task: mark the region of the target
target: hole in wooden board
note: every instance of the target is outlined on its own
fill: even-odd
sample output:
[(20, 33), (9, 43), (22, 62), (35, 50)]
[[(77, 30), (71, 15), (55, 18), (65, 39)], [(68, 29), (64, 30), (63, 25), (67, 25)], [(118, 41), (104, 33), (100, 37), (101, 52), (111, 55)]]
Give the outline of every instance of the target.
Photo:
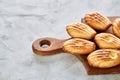
[(49, 42), (51, 41), (46, 40), (42, 40), (40, 43), (40, 47), (45, 48), (49, 48), (51, 43)]

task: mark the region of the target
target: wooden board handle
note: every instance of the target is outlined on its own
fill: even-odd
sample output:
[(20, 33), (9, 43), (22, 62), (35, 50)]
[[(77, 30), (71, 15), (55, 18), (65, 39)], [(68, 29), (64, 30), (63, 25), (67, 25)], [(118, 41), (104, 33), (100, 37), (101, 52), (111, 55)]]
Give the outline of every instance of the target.
[[(32, 45), (33, 52), (36, 54), (44, 56), (49, 55), (56, 54), (57, 53), (64, 52), (63, 48), (62, 50), (62, 45), (65, 40), (68, 40), (66, 39), (62, 40), (54, 38), (44, 37), (46, 38), (41, 38), (34, 41)], [(44, 45), (47, 45), (47, 47), (44, 47)]]

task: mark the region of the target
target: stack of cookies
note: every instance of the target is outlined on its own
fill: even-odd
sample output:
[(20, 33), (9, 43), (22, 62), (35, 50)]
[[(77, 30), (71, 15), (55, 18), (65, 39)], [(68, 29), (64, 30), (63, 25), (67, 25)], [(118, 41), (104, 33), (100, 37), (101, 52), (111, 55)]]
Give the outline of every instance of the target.
[[(96, 12), (92, 12), (85, 15), (84, 20), (85, 23), (77, 22), (72, 23), (67, 25), (66, 28), (66, 29), (68, 33), (71, 37), (72, 38), (64, 42), (63, 47), (64, 50), (72, 54), (77, 55), (87, 55), (87, 59), (90, 66), (100, 68), (110, 68), (115, 66), (120, 65), (120, 38), (120, 19), (118, 18), (116, 19), (112, 22), (105, 16), (103, 14)], [(106, 32), (106, 29), (107, 31), (109, 27), (112, 27), (113, 34)]]

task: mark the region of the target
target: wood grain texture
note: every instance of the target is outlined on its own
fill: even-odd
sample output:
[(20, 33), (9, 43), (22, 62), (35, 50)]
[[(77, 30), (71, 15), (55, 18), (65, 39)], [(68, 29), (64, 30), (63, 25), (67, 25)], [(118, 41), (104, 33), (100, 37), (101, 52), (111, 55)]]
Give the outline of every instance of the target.
[[(59, 39), (46, 37), (47, 38), (43, 38), (37, 39), (37, 40), (33, 42), (32, 46), (33, 52), (39, 55), (45, 56), (50, 55), (56, 54), (57, 53), (64, 52), (63, 48), (62, 50), (63, 45), (62, 47), (63, 42), (67, 40), (68, 39), (64, 40), (66, 39), (62, 40)], [(48, 47), (47, 48), (43, 48), (42, 45), (48, 45)]]

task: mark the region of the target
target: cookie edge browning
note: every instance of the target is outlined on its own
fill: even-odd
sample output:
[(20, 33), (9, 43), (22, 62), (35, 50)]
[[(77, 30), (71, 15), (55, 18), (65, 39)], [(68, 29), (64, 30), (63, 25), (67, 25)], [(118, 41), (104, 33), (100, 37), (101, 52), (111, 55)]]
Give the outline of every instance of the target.
[[(111, 45), (105, 42), (105, 41), (103, 41), (103, 39), (101, 37), (103, 37), (104, 35), (108, 35), (109, 36), (109, 35), (112, 36), (114, 39), (117, 39), (117, 42), (119, 42), (120, 43), (120, 39), (114, 35), (110, 33), (100, 33), (98, 34), (94, 37), (94, 41), (96, 44), (100, 49), (106, 49), (107, 48), (107, 49), (119, 49), (120, 48), (120, 46), (118, 45), (118, 43), (116, 43), (114, 44), (114, 42), (116, 42), (116, 41), (114, 40), (114, 42), (112, 40), (111, 43), (113, 43), (114, 45), (112, 45), (111, 47), (110, 46), (104, 46), (104, 45)], [(101, 42), (105, 42), (105, 43), (101, 43)], [(115, 46), (115, 44), (117, 45)], [(101, 38), (101, 39), (100, 38)], [(119, 41), (118, 40), (119, 40)]]
[(115, 19), (112, 25), (112, 30), (114, 34), (114, 35), (120, 38), (120, 18), (116, 18), (118, 19)]
[[(80, 38), (73, 38), (66, 41), (63, 43), (63, 50), (74, 55), (85, 55), (85, 54), (88, 54), (92, 52), (96, 49), (96, 46), (94, 42), (83, 39), (80, 39)], [(82, 40), (83, 41), (85, 42), (85, 41), (91, 45), (89, 48), (89, 52), (88, 49), (85, 49), (84, 46), (82, 49), (84, 48), (84, 50), (82, 51), (87, 50), (85, 52), (77, 52), (77, 51), (72, 50), (71, 48), (74, 47), (73, 49), (75, 48), (79, 48), (79, 46), (75, 46), (75, 47), (74, 46), (70, 46), (71, 43), (69, 41), (72, 41), (72, 40), (80, 40), (80, 41)], [(66, 46), (68, 46), (69, 45), (69, 48), (66, 48)], [(91, 47), (91, 46), (93, 46)], [(90, 48), (92, 48), (90, 49)], [(79, 51), (79, 50), (78, 51)]]
[[(80, 38), (89, 40), (93, 38), (94, 38), (97, 33), (95, 30), (88, 25), (80, 22), (74, 22), (72, 23), (67, 25), (66, 28), (67, 33), (73, 38)], [(73, 34), (70, 32), (70, 28), (73, 28), (75, 30), (76, 27), (73, 26), (75, 25), (78, 24), (80, 28), (81, 25), (86, 27), (89, 28), (90, 32), (91, 30), (91, 34), (87, 34), (90, 36), (88, 37), (87, 38), (85, 34), (84, 38), (83, 36), (77, 36)], [(79, 32), (79, 28), (77, 28), (76, 31)], [(81, 32), (78, 34), (83, 34)], [(88, 33), (89, 33), (89, 32), (88, 31)]]
[[(98, 49), (100, 50), (96, 50), (91, 53), (87, 56), (87, 60), (89, 65), (96, 68), (109, 68), (114, 67), (120, 65), (120, 54), (120, 50), (112, 49)], [(95, 63), (96, 61), (95, 60), (91, 60), (91, 57), (96, 55), (97, 53), (95, 52), (99, 51), (103, 51), (102, 50), (106, 51), (105, 50), (111, 51), (115, 51), (118, 52), (119, 50), (119, 53), (117, 53), (117, 57), (118, 56), (116, 60), (111, 63), (114, 65), (108, 65), (111, 64), (110, 61), (109, 59), (107, 62), (105, 62), (107, 65), (108, 61), (109, 63), (106, 67), (105, 65), (101, 66), (100, 64), (96, 65)], [(101, 62), (104, 61), (107, 61), (105, 60), (101, 60)], [(95, 58), (94, 57), (94, 59), (95, 59)], [(98, 62), (98, 59), (97, 60)], [(100, 60), (100, 59), (99, 58), (99, 60)], [(94, 63), (94, 61), (95, 61), (95, 62)]]
[[(109, 20), (109, 18), (108, 18), (99, 12), (89, 12), (88, 14), (85, 15), (84, 20), (86, 24), (88, 24), (91, 27), (96, 30), (103, 31), (107, 30), (112, 25), (112, 22)], [(95, 22), (94, 22), (95, 20), (92, 19), (92, 20), (90, 19), (90, 15), (94, 15), (94, 14), (100, 15), (104, 20), (108, 24), (104, 25), (104, 28), (103, 25), (101, 27), (99, 26), (101, 21), (99, 23), (98, 22), (95, 24)], [(100, 19), (99, 17), (98, 19)], [(93, 21), (92, 20), (93, 20)], [(103, 20), (102, 20), (103, 21)], [(93, 24), (94, 23), (94, 24)], [(97, 24), (97, 25), (96, 25)]]

